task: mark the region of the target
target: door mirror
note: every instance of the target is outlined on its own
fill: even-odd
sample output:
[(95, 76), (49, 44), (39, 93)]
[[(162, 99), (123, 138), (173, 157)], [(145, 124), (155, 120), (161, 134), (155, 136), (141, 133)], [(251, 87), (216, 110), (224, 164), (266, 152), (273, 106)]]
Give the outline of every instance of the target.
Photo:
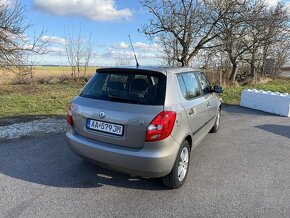
[(223, 88), (220, 86), (216, 85), (215, 87), (214, 85), (212, 92), (219, 93), (223, 93)]

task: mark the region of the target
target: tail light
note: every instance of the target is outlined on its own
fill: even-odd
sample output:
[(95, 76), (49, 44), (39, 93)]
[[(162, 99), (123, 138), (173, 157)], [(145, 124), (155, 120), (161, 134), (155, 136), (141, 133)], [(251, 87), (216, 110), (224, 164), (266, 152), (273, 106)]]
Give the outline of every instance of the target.
[(162, 140), (166, 138), (171, 134), (176, 118), (176, 112), (172, 111), (163, 111), (157, 115), (151, 122), (147, 128), (146, 136), (146, 140), (147, 142), (156, 141)]
[(70, 102), (67, 113), (67, 121), (69, 125), (73, 126), (72, 110), (72, 106)]

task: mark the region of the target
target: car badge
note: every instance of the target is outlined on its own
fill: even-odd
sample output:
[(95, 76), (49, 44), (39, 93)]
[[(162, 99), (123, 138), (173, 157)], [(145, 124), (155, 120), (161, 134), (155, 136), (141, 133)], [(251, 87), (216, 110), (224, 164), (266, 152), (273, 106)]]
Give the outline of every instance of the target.
[(106, 116), (105, 112), (100, 112), (99, 115), (100, 118), (104, 118)]

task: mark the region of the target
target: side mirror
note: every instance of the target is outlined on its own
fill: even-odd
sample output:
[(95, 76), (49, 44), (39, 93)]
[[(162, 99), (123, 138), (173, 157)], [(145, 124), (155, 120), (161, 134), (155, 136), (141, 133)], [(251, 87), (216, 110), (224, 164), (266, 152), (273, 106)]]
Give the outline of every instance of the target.
[(223, 93), (223, 88), (220, 86), (216, 85), (215, 87), (214, 85), (212, 92), (219, 93)]

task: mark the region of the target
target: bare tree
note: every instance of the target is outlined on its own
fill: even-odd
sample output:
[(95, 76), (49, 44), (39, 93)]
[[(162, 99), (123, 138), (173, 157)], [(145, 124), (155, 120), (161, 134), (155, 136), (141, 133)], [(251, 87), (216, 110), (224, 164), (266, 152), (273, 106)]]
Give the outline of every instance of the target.
[(116, 58), (115, 61), (115, 66), (130, 66), (132, 62), (132, 59), (130, 58), (126, 58), (118, 57), (120, 58)]
[(162, 53), (161, 52), (162, 64), (163, 64), (171, 66), (179, 66), (180, 64), (180, 63), (176, 61), (177, 51), (178, 47), (178, 43), (175, 37), (171, 35), (164, 33), (160, 33), (158, 38), (157, 42), (160, 46)]
[[(216, 38), (220, 33), (216, 31), (216, 27), (221, 19), (230, 12), (232, 5), (236, 4), (237, 1), (233, 0), (219, 8), (214, 7), (222, 2), (222, 0), (209, 1), (203, 0), (141, 0), (142, 5), (147, 8), (152, 17), (149, 21), (149, 23), (142, 28), (142, 31), (149, 36), (158, 36), (161, 40), (161, 45), (169, 61), (168, 63), (173, 63), (176, 61), (182, 66), (188, 66), (192, 58), (202, 49), (207, 49), (218, 46), (210, 44), (211, 41)], [(169, 43), (173, 41), (176, 43)]]
[(18, 80), (25, 80), (25, 77), (29, 77), (30, 82), (32, 82), (34, 77), (35, 66), (39, 64), (40, 60), (36, 57), (32, 55), (34, 54), (29, 53), (25, 52), (27, 53), (24, 53), (21, 59), (24, 60), (20, 63), (26, 63), (24, 64), (19, 64), (15, 66), (18, 70), (18, 72), (15, 72), (17, 76)]
[[(220, 34), (218, 38), (220, 39), (224, 49), (232, 65), (231, 69), (230, 80), (235, 81), (237, 76), (238, 62), (248, 62), (250, 66), (250, 72), (249, 74), (251, 78), (256, 78), (259, 66), (263, 65), (266, 60), (269, 48), (276, 43), (277, 43), (287, 39), (289, 35), (285, 35), (286, 29), (289, 29), (289, 19), (286, 8), (281, 4), (270, 7), (263, 1), (255, 0), (246, 0), (238, 2), (239, 4), (232, 5), (232, 12), (228, 14), (221, 19), (218, 27)], [(232, 2), (232, 0), (224, 0), (225, 5), (227, 1)]]
[(290, 57), (290, 43), (288, 39), (287, 41), (276, 43), (270, 48), (269, 49), (269, 57), (273, 57), (274, 63), (273, 69), (271, 73), (272, 80), (273, 79), (274, 79), (281, 74), (281, 68), (286, 64)]
[[(287, 8), (281, 3), (278, 4), (274, 7), (270, 7), (266, 5), (262, 5), (260, 2), (260, 7), (256, 8), (252, 15), (251, 19), (249, 20), (249, 24), (251, 28), (250, 39), (256, 43), (248, 50), (249, 57), (248, 61), (250, 65), (250, 76), (254, 79), (256, 79), (259, 71), (262, 76), (264, 74), (263, 70), (267, 57), (270, 57), (271, 48), (274, 48), (276, 56), (274, 57), (272, 54), (271, 58), (276, 60), (285, 55), (278, 55), (283, 51), (287, 51), (283, 48), (287, 48), (289, 43), (289, 17)], [(279, 47), (279, 52), (278, 53), (276, 47)]]
[(87, 38), (82, 36), (81, 31), (80, 29), (79, 32), (77, 36), (75, 36), (72, 32), (70, 35), (66, 36), (65, 45), (64, 45), (68, 62), (71, 67), (72, 73), (72, 77), (74, 80), (86, 76), (87, 69), (90, 63), (93, 54), (94, 46), (94, 45), (91, 39), (91, 35), (90, 34)]
[[(232, 12), (227, 14), (221, 19), (218, 27), (221, 34), (218, 36), (229, 59), (232, 65), (231, 69), (230, 80), (235, 82), (237, 73), (238, 65), (238, 61), (242, 59), (242, 57), (255, 43), (255, 41), (251, 41), (249, 35), (252, 29), (250, 27), (247, 22), (248, 20), (248, 16), (254, 11), (249, 9), (247, 0), (241, 2), (238, 4), (232, 5)], [(218, 4), (217, 3), (216, 8), (223, 7), (223, 4)], [(225, 0), (224, 4), (228, 4), (232, 0)]]
[[(183, 66), (187, 66), (197, 61), (194, 57), (198, 54), (204, 57), (202, 61), (199, 61), (199, 65), (210, 66), (218, 69), (222, 69), (223, 74), (219, 73), (219, 81), (222, 82), (223, 75), (227, 75), (230, 69), (230, 81), (236, 81), (238, 70), (239, 65), (244, 65), (250, 69), (246, 76), (253, 78), (257, 78), (257, 73), (262, 72), (267, 58), (275, 59), (275, 69), (282, 64), (288, 55), (287, 48), (289, 43), (283, 43), (289, 41), (289, 30), (290, 20), (288, 10), (284, 3), (279, 3), (275, 6), (268, 6), (264, 0), (157, 0), (140, 0), (152, 16), (147, 25), (143, 26), (142, 31), (150, 37), (157, 36), (158, 42), (163, 52), (163, 58), (168, 65)], [(230, 65), (229, 69), (224, 68)]]
[(42, 42), (40, 39), (43, 34), (43, 32), (37, 35), (36, 34), (32, 40), (26, 35), (26, 31), (32, 26), (26, 21), (25, 13), (25, 9), (18, 0), (12, 4), (7, 0), (0, 0), (0, 67), (13, 68), (13, 66), (18, 65), (25, 64), (25, 59), (23, 59), (24, 53), (31, 52), (41, 54), (45, 53), (47, 42)]
[[(260, 73), (265, 76), (264, 68), (266, 60), (268, 57), (276, 59), (281, 59), (278, 57), (285, 57), (289, 56), (289, 49), (290, 39), (289, 41), (290, 35), (290, 25), (289, 21), (290, 19), (287, 5), (280, 3), (276, 6), (278, 7), (272, 8), (269, 12), (269, 20), (267, 24), (265, 24), (266, 28), (264, 30), (265, 37), (261, 44), (262, 54), (262, 58), (261, 63), (262, 61)], [(274, 54), (278, 55), (277, 57), (273, 56), (273, 50), (275, 51)], [(276, 51), (280, 49), (280, 52)], [(281, 54), (284, 52), (286, 54)]]

